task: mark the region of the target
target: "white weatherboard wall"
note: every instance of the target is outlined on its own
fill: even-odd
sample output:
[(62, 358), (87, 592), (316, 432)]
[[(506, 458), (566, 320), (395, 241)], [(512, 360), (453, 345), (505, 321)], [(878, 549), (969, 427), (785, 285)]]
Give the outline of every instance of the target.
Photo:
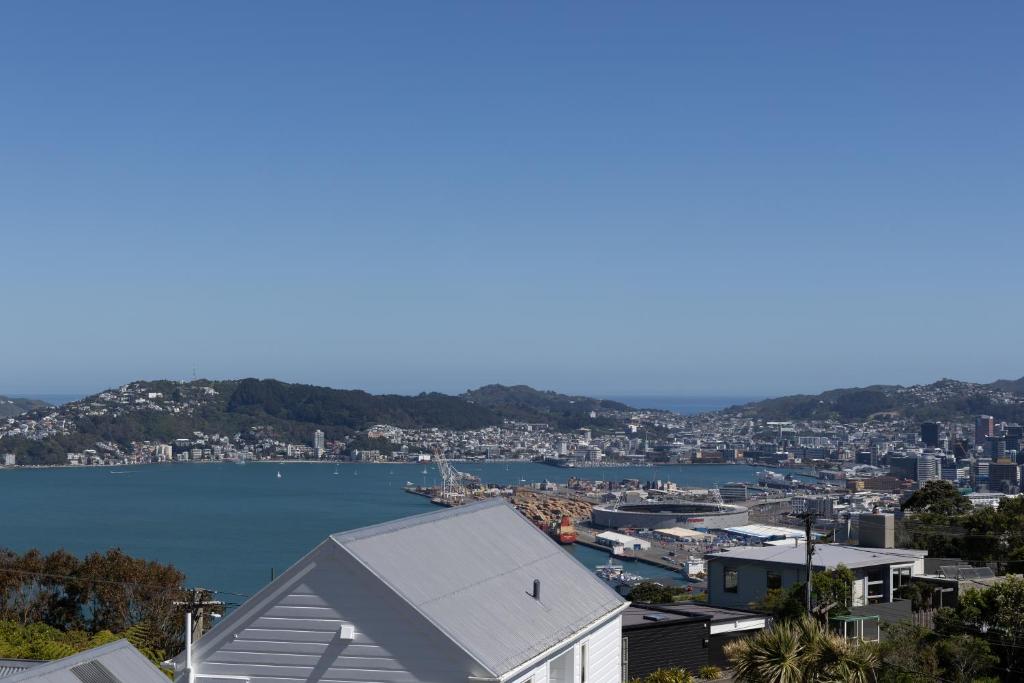
[[(322, 544), (269, 587), (275, 590), (253, 597), (253, 609), (235, 612), (197, 643), (192, 654), (197, 683), (236, 683), (246, 679), (252, 683), (294, 683), (298, 681), (407, 683), (453, 681), (466, 681), (468, 676), (487, 676), (485, 671), (439, 631), (331, 541)], [(345, 623), (356, 627), (353, 641), (339, 640), (338, 630)]]
[[(587, 657), (588, 661), (586, 683), (621, 683), (622, 678), (621, 661), (621, 643), (622, 637), (621, 616), (617, 616), (585, 633), (564, 649), (557, 651), (535, 666), (513, 678), (513, 683), (579, 683), (581, 674), (582, 644), (586, 644)], [(562, 677), (561, 658), (567, 654), (571, 657), (572, 665), (571, 681)]]

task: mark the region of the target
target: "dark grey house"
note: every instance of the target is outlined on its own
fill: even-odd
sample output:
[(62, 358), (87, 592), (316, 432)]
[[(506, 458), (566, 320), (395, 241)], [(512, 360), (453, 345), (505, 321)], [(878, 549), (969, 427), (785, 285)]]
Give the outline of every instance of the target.
[(684, 603), (671, 605), (631, 605), (623, 614), (622, 634), (623, 638), (623, 665), (627, 673), (627, 680), (644, 676), (661, 668), (683, 668), (695, 673), (700, 667), (710, 664), (722, 667), (728, 665), (723, 651), (726, 643), (765, 628), (770, 622), (770, 617), (752, 612), (717, 608), (702, 604)]

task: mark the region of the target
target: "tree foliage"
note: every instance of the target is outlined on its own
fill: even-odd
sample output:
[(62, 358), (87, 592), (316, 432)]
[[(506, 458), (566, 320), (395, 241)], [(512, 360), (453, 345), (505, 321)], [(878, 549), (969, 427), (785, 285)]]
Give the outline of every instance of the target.
[(972, 636), (983, 639), (999, 657), (1004, 668), (1017, 676), (1019, 680), (1024, 680), (1024, 609), (1024, 578), (1017, 576), (1008, 576), (990, 587), (968, 589), (961, 594), (956, 607), (939, 609), (935, 617), (935, 631), (946, 638), (957, 636)]
[(971, 511), (972, 505), (969, 500), (958, 491), (951, 481), (940, 480), (927, 481), (924, 486), (913, 493), (901, 506), (901, 510), (928, 513), (946, 517), (963, 515)]
[(661, 604), (673, 602), (675, 600), (676, 592), (669, 588), (659, 583), (648, 581), (644, 581), (634, 586), (629, 593), (628, 599), (633, 602), (648, 604)]
[(0, 620), (23, 625), (41, 624), (68, 633), (79, 631), (94, 634), (105, 632), (128, 633), (140, 649), (165, 652), (175, 651), (180, 645), (181, 610), (173, 604), (181, 595), (185, 575), (172, 566), (130, 557), (116, 548), (103, 553), (93, 553), (81, 559), (60, 549), (47, 555), (33, 549), (22, 554), (0, 548)]
[(746, 638), (729, 642), (725, 651), (733, 666), (736, 680), (750, 683), (867, 683), (875, 679), (878, 660), (876, 650), (869, 644), (850, 643), (831, 631), (818, 620), (805, 616), (798, 619), (777, 623)]

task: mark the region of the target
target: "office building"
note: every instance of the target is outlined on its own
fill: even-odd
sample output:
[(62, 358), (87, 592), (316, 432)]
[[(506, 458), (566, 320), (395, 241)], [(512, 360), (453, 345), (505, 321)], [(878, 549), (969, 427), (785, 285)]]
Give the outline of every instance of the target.
[(1003, 491), (1009, 488), (1017, 489), (1020, 483), (1020, 467), (1014, 462), (1004, 459), (990, 464), (988, 470), (988, 475), (989, 489), (992, 491)]
[(994, 435), (994, 420), (993, 416), (987, 415), (983, 415), (976, 418), (975, 433), (975, 446), (984, 446), (986, 438)]
[(986, 454), (994, 460), (997, 460), (1005, 457), (1007, 448), (1006, 445), (1006, 440), (1000, 436), (990, 436), (986, 438), (985, 445)]
[(936, 422), (926, 422), (921, 424), (921, 440), (926, 448), (938, 448), (940, 441), (940, 424)]
[(923, 485), (927, 481), (939, 479), (941, 471), (941, 461), (932, 455), (928, 454), (923, 454), (917, 457), (916, 475), (915, 479), (919, 485)]

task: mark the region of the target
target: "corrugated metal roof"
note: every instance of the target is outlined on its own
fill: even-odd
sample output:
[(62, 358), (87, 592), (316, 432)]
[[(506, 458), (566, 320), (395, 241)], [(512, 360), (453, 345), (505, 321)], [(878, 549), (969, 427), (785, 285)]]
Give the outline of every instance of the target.
[(12, 659), (0, 659), (0, 678), (8, 677), (32, 667), (44, 663), (36, 660)]
[(58, 660), (39, 664), (4, 678), (3, 683), (20, 683), (27, 680), (36, 683), (167, 683), (167, 677), (126, 640), (120, 640), (113, 643), (86, 651)]
[[(496, 676), (501, 676), (625, 605), (621, 597), (504, 501), (492, 500), (333, 535), (333, 540)], [(531, 592), (535, 578), (541, 581), (540, 601), (533, 598)]]
[[(820, 544), (814, 546), (812, 561), (813, 567), (832, 569), (841, 564), (851, 568), (906, 563), (912, 562), (926, 555), (928, 551), (905, 549), (881, 549), (833, 544)], [(757, 546), (737, 548), (706, 555), (710, 559), (737, 559), (799, 565), (804, 565), (806, 560), (806, 548), (802, 544), (798, 546)]]

